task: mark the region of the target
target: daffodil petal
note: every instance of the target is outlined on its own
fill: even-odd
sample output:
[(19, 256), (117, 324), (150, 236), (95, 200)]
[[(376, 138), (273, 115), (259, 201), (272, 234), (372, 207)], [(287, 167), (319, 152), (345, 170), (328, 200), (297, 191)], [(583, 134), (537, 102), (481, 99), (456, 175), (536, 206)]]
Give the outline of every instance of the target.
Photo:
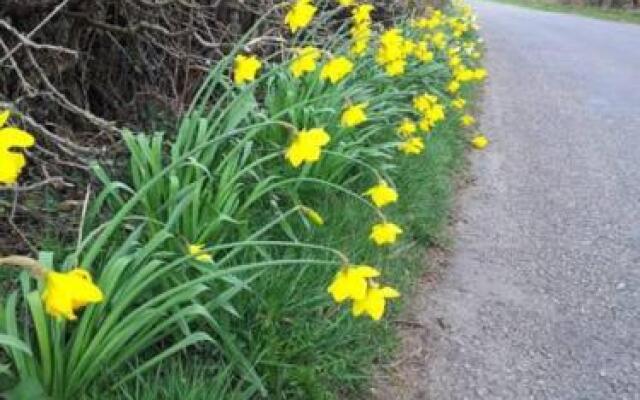
[(366, 265), (361, 265), (359, 266), (358, 266), (353, 269), (353, 273), (362, 278), (372, 278), (380, 276), (380, 272), (376, 269), (370, 266)]
[(384, 288), (380, 289), (382, 295), (386, 298), (396, 298), (400, 297), (400, 293), (396, 290), (390, 287), (382, 287)]
[(35, 140), (33, 136), (27, 132), (18, 128), (12, 127), (8, 127), (0, 129), (0, 149), (8, 149), (12, 147), (19, 147), (24, 148), (33, 146), (35, 144)]

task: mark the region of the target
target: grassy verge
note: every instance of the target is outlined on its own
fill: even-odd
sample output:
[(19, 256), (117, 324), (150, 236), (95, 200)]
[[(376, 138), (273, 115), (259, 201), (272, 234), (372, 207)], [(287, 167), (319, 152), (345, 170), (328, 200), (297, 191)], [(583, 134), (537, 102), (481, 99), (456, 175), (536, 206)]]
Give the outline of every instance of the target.
[[(394, 315), (424, 267), (424, 246), (439, 242), (450, 210), (454, 176), (464, 162), (465, 130), (474, 120), (465, 110), (477, 84), (485, 78), (472, 10), (461, 3), (418, 19), (400, 18), (393, 29), (373, 24), (371, 5), (357, 5), (349, 22), (340, 22), (329, 41), (315, 38), (313, 28), (326, 26), (345, 9), (329, 7), (308, 26), (315, 7), (305, 0), (294, 3), (285, 21), (303, 23), (305, 36), (294, 36), (284, 58), (262, 58), (244, 53), (252, 30), (211, 70), (195, 102), (172, 134), (122, 134), (131, 158), (125, 175), (118, 181), (97, 164), (93, 170), (103, 187), (87, 205), (77, 245), (40, 253), (38, 260), (21, 257), (1, 258), (0, 262), (24, 268), (17, 288), (0, 303), (0, 343), (7, 355), (0, 363), (11, 398), (114, 398), (249, 399), (330, 399), (359, 397), (372, 369), (394, 346)], [(482, 135), (471, 142), (481, 149)]]
[[(413, 285), (425, 271), (427, 247), (435, 245), (448, 245), (445, 229), (451, 211), (456, 177), (464, 170), (467, 139), (457, 124), (452, 121), (426, 140), (428, 151), (416, 157), (402, 159), (395, 173), (397, 187), (404, 199), (388, 215), (402, 225), (408, 236), (399, 247), (381, 251), (354, 226), (372, 223), (371, 215), (356, 203), (326, 192), (327, 204), (318, 210), (326, 220), (323, 228), (310, 230), (310, 241), (346, 251), (375, 265), (383, 265), (389, 283), (407, 295), (391, 306), (391, 315), (386, 321), (378, 322), (351, 318), (350, 311), (336, 306), (327, 311), (328, 297), (316, 286), (331, 279), (333, 272), (325, 269), (304, 268), (300, 270), (285, 268), (263, 275), (253, 282), (251, 295), (245, 296), (238, 306), (243, 312), (243, 320), (231, 319), (223, 322), (225, 329), (243, 333), (243, 346), (273, 399), (327, 399), (366, 398), (362, 391), (367, 387), (376, 363), (388, 360), (397, 344), (394, 317), (408, 300)], [(237, 383), (211, 358), (204, 356), (197, 360), (183, 359), (162, 366), (136, 383), (123, 388), (114, 399), (179, 398), (197, 400), (207, 398), (207, 379), (213, 379), (215, 391), (223, 387), (228, 398), (243, 398), (241, 387), (235, 393), (227, 387)]]
[(640, 24), (640, 10), (603, 9), (598, 7), (561, 4), (538, 0), (491, 0), (496, 2), (530, 8), (545, 11), (553, 12), (570, 13), (593, 18), (629, 23)]
[[(349, 310), (335, 308), (329, 323), (323, 316), (323, 295), (316, 290), (317, 283), (331, 279), (332, 271), (317, 269), (302, 276), (290, 270), (270, 275), (259, 282), (256, 291), (263, 294), (262, 299), (249, 303), (250, 315), (263, 317), (248, 319), (253, 345), (261, 358), (257, 367), (262, 376), (268, 377), (268, 386), (275, 389), (273, 398), (304, 398), (309, 399), (354, 398), (368, 381), (375, 363), (386, 359), (396, 343), (392, 317), (383, 323), (362, 319), (352, 319)], [(424, 245), (437, 243), (442, 239), (443, 229), (451, 209), (454, 175), (461, 165), (464, 145), (461, 133), (452, 127), (432, 137), (427, 144), (429, 151), (422, 157), (403, 161), (398, 169), (397, 185), (405, 200), (390, 212), (390, 216), (401, 225), (409, 236), (399, 247), (382, 251), (372, 245), (370, 239), (354, 229), (354, 225), (371, 223), (371, 216), (356, 204), (335, 199), (322, 210), (327, 217), (327, 225), (313, 239), (335, 248), (346, 249), (360, 259), (371, 260), (371, 264), (384, 266), (383, 272), (391, 285), (408, 295), (412, 285), (424, 271)], [(391, 307), (397, 309), (402, 306), (399, 302)]]

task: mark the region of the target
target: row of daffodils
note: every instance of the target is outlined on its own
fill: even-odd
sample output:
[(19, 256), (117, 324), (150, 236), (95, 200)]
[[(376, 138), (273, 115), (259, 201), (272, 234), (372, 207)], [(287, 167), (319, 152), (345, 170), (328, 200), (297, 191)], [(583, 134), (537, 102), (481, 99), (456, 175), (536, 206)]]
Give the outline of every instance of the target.
[[(209, 313), (224, 302), (224, 309), (233, 310), (231, 294), (221, 300), (199, 287), (223, 276), (224, 269), (236, 273), (278, 264), (277, 259), (239, 265), (238, 255), (264, 245), (321, 248), (337, 257), (333, 280), (324, 284), (329, 295), (338, 305), (348, 302), (354, 317), (365, 315), (376, 321), (383, 317), (387, 301), (401, 296), (399, 291), (385, 283), (384, 269), (351, 260), (344, 251), (302, 244), (272, 230), (292, 214), (279, 211), (273, 222), (262, 222), (251, 235), (240, 229), (225, 231), (223, 221), (256, 220), (258, 213), (288, 198), (296, 211), (320, 229), (326, 219), (313, 207), (320, 192), (299, 191), (302, 184), (317, 184), (351, 197), (370, 209), (374, 222), (365, 229), (373, 247), (391, 247), (406, 233), (384, 213), (403, 198), (393, 183), (394, 159), (429, 157), (429, 141), (444, 126), (455, 126), (462, 136), (474, 132), (475, 118), (466, 111), (473, 84), (485, 79), (474, 16), (469, 7), (458, 2), (445, 11), (429, 10), (424, 17), (401, 21), (389, 28), (374, 20), (374, 6), (354, 0), (341, 0), (320, 10), (312, 0), (298, 0), (288, 5), (283, 21), (291, 33), (292, 48), (283, 52), (283, 59), (264, 60), (240, 44), (213, 71), (190, 115), (185, 116), (184, 128), (172, 140), (125, 137), (132, 154), (131, 182), (105, 185), (105, 191), (96, 200), (100, 208), (110, 206), (111, 221), (100, 220), (58, 271), (42, 262), (19, 256), (0, 257), (0, 264), (22, 267), (38, 280), (40, 306), (50, 317), (47, 324), (39, 318), (33, 296), (28, 298), (35, 325), (35, 334), (15, 326), (21, 315), (0, 323), (0, 340), (21, 375), (36, 374), (44, 391), (56, 398), (73, 398), (91, 383), (92, 352), (103, 363), (113, 351), (114, 369), (143, 352), (152, 352), (160, 338), (168, 340), (205, 312), (200, 309), (188, 312), (198, 300)], [(19, 150), (33, 147), (36, 141), (31, 134), (9, 125), (9, 111), (0, 113), (0, 184), (16, 185), (27, 159)], [(148, 317), (139, 309), (156, 310), (165, 303), (172, 312), (179, 303), (172, 299), (183, 289), (192, 295), (181, 300), (186, 304), (180, 321), (150, 320), (149, 327), (136, 328), (128, 316)], [(347, 16), (345, 25), (332, 27), (336, 37), (324, 38), (325, 45), (314, 44), (318, 25), (337, 24), (335, 16)], [(156, 267), (125, 282), (127, 264), (159, 256), (147, 264)], [(56, 351), (45, 356), (62, 358), (61, 364), (50, 361), (29, 369), (24, 354), (43, 357), (53, 347)], [(117, 333), (120, 321), (132, 333), (99, 350), (99, 341)], [(136, 351), (115, 352), (114, 348), (147, 338), (150, 342)], [(486, 148), (488, 139), (475, 132), (468, 141), (476, 149)], [(162, 289), (155, 298), (132, 287), (134, 283)], [(123, 296), (115, 289), (119, 284), (130, 289), (126, 306), (118, 306)], [(115, 192), (115, 187), (127, 187), (132, 198), (127, 202)], [(176, 271), (175, 266), (186, 263), (194, 266), (192, 272)], [(29, 348), (34, 336), (38, 339), (40, 350)], [(167, 248), (156, 256), (152, 250), (161, 245)], [(161, 153), (170, 145), (170, 161)], [(184, 347), (203, 338), (185, 339)], [(135, 248), (141, 255), (124, 257)], [(156, 326), (166, 326), (167, 334), (160, 333)], [(14, 296), (7, 304), (18, 309)], [(79, 320), (77, 328), (65, 321)], [(65, 373), (52, 371), (59, 364)], [(257, 177), (250, 185), (247, 176)], [(264, 249), (251, 256), (260, 257)], [(103, 373), (97, 368), (95, 379)]]

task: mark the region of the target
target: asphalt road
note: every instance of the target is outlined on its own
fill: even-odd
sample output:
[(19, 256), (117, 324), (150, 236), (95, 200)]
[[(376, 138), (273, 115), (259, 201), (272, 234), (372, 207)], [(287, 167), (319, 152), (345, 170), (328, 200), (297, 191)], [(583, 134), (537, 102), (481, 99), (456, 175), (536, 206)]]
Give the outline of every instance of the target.
[(393, 378), (395, 389), (384, 397), (392, 399), (640, 399), (640, 27), (562, 14), (548, 13), (488, 2), (473, 1), (488, 49), (486, 65), (490, 75), (486, 88), (480, 127), (493, 141), (487, 150), (472, 155), (472, 172), (477, 180), (462, 193), (454, 256), (439, 283), (424, 285), (408, 317), (419, 323), (407, 328), (404, 358), (398, 362), (400, 375)]

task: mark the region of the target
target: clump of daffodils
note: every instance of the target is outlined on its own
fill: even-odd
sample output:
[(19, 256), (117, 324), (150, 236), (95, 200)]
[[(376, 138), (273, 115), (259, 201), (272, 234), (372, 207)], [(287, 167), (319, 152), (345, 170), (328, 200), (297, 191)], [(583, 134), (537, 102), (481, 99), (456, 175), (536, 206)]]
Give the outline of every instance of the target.
[(426, 24), (426, 28), (430, 30), (434, 30), (443, 24), (444, 17), (443, 13), (439, 10), (435, 10), (427, 21)]
[(380, 320), (384, 313), (386, 305), (386, 300), (400, 297), (400, 293), (392, 287), (386, 286), (381, 287), (377, 282), (373, 281), (369, 286), (363, 299), (358, 300), (354, 300), (353, 307), (353, 315), (357, 317), (363, 314), (367, 314), (375, 321)]
[(372, 34), (371, 27), (372, 20), (371, 19), (371, 13), (375, 8), (370, 4), (365, 3), (354, 7), (352, 10), (352, 26), (350, 30), (351, 40), (351, 52), (356, 56), (361, 56), (367, 51)]
[(451, 17), (447, 22), (452, 31), (454, 37), (459, 38), (465, 33), (469, 30), (469, 23), (462, 17)]
[(380, 276), (380, 272), (376, 269), (367, 265), (344, 265), (335, 276), (327, 291), (337, 303), (341, 303), (347, 300), (353, 300), (352, 312), (354, 316), (368, 315), (375, 321), (381, 320), (386, 307), (386, 300), (399, 297), (400, 293), (394, 289), (387, 286), (382, 287), (373, 279)]
[(424, 138), (413, 136), (415, 137), (410, 137), (405, 140), (398, 145), (399, 150), (408, 155), (417, 155), (422, 153), (425, 148)]
[(442, 32), (437, 32), (435, 33), (429, 37), (431, 42), (436, 49), (441, 50), (445, 49), (446, 46), (448, 41), (446, 35)]
[(399, 125), (397, 129), (397, 133), (402, 137), (406, 138), (410, 138), (412, 136), (416, 133), (418, 129), (416, 123), (412, 120), (408, 118), (404, 118)]
[(445, 111), (443, 105), (439, 103), (439, 100), (437, 96), (426, 93), (415, 97), (413, 103), (414, 109), (422, 116), (418, 126), (425, 132), (429, 132), (437, 123), (445, 119)]
[(417, 42), (413, 52), (416, 59), (420, 60), (424, 63), (428, 63), (434, 60), (434, 53), (431, 51), (429, 42), (426, 40), (422, 40)]
[(10, 112), (6, 110), (0, 113), (0, 184), (12, 185), (16, 183), (19, 176), (26, 163), (26, 159), (23, 154), (13, 149), (25, 149), (34, 146), (35, 140), (33, 136), (25, 131), (15, 127), (5, 126), (10, 116)]
[(404, 74), (408, 56), (414, 52), (416, 46), (414, 42), (404, 37), (399, 28), (391, 28), (384, 32), (380, 38), (380, 43), (376, 57), (376, 61), (379, 65), (384, 67), (388, 76), (396, 76)]

